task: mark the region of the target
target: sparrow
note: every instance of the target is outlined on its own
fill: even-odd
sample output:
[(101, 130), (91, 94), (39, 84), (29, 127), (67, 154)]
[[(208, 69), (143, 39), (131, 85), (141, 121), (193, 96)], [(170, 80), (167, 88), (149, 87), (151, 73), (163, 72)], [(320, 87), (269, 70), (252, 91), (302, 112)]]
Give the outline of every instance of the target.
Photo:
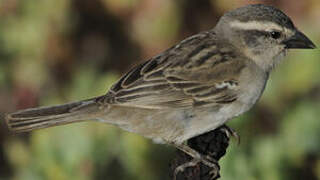
[[(217, 170), (215, 161), (202, 155), (188, 146), (184, 142), (191, 138), (215, 129), (223, 125), (229, 120), (244, 113), (253, 107), (262, 95), (271, 71), (286, 56), (288, 49), (312, 49), (316, 47), (303, 33), (299, 31), (288, 16), (278, 9), (271, 6), (259, 4), (245, 6), (225, 13), (220, 19), (214, 28), (194, 35), (133, 68), (116, 82), (105, 95), (61, 105), (20, 110), (6, 115), (6, 121), (9, 129), (15, 132), (23, 132), (82, 121), (99, 121), (117, 126), (127, 131), (139, 134), (155, 141), (172, 145), (191, 156), (194, 160), (177, 168), (176, 172), (200, 162)], [(216, 174), (216, 170), (211, 173)]]

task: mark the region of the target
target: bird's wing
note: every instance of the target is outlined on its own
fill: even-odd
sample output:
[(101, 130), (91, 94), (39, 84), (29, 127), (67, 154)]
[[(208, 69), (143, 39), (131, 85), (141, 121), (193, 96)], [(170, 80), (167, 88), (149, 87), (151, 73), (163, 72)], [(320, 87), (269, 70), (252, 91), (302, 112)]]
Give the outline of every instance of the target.
[(230, 103), (237, 99), (237, 92), (239, 84), (238, 79), (238, 75), (244, 67), (244, 61), (240, 61), (232, 48), (218, 47), (216, 36), (211, 32), (205, 32), (193, 36), (184, 40), (179, 44), (171, 48), (159, 55), (135, 67), (121, 78), (109, 91), (105, 97), (101, 101), (105, 103), (109, 103), (126, 106), (155, 109), (172, 108), (186, 108), (194, 106), (213, 106)]

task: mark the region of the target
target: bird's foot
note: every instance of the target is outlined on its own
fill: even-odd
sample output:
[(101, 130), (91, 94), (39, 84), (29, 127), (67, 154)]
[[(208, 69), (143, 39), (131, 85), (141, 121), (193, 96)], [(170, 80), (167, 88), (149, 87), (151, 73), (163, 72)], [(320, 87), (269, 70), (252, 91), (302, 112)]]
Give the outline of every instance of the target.
[(210, 168), (212, 169), (209, 172), (211, 179), (215, 179), (218, 175), (219, 177), (219, 172), (220, 168), (217, 161), (209, 156), (204, 156), (199, 153), (193, 149), (186, 145), (180, 144), (175, 144), (176, 147), (187, 154), (193, 158), (191, 161), (185, 163), (180, 165), (175, 169), (174, 174), (174, 180), (176, 180), (178, 174), (186, 170), (186, 168), (197, 166), (200, 162), (201, 163)]
[(225, 132), (227, 136), (230, 140), (230, 137), (234, 137), (236, 139), (238, 146), (240, 143), (240, 137), (236, 131), (229, 127), (225, 125), (222, 125), (220, 128), (220, 130), (224, 132), (224, 134)]

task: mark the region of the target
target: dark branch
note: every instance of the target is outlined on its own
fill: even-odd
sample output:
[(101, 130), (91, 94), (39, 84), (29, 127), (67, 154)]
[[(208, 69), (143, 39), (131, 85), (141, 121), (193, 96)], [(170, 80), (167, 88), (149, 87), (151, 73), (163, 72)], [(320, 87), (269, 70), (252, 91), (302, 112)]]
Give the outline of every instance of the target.
[[(214, 159), (218, 161), (218, 160), (225, 155), (227, 148), (229, 144), (229, 137), (227, 133), (223, 130), (226, 126), (221, 127), (212, 131), (199, 136), (193, 138), (188, 141), (188, 145), (192, 148), (196, 150), (200, 153), (204, 155), (208, 155)], [(177, 180), (215, 180), (221, 177), (219, 175), (213, 179), (208, 172), (212, 169), (200, 163), (196, 165), (196, 166), (188, 168), (184, 171), (178, 174)], [(191, 157), (184, 153), (178, 150), (176, 158), (172, 161), (171, 166), (171, 170), (170, 174), (173, 178), (174, 169), (180, 165), (190, 161)]]

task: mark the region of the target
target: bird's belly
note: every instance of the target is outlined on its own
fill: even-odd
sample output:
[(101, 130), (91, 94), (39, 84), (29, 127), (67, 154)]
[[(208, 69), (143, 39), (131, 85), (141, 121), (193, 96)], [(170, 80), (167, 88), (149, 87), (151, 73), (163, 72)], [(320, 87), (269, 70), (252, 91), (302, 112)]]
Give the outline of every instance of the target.
[(221, 126), (227, 122), (229, 120), (245, 112), (249, 109), (248, 105), (243, 103), (239, 101), (236, 101), (231, 104), (225, 105), (219, 109), (208, 109), (198, 110), (197, 115), (195, 115), (193, 119), (189, 119), (191, 120), (185, 122), (185, 129), (183, 135), (183, 136), (178, 137), (175, 141), (179, 143), (183, 142), (193, 137), (197, 136), (215, 129)]

